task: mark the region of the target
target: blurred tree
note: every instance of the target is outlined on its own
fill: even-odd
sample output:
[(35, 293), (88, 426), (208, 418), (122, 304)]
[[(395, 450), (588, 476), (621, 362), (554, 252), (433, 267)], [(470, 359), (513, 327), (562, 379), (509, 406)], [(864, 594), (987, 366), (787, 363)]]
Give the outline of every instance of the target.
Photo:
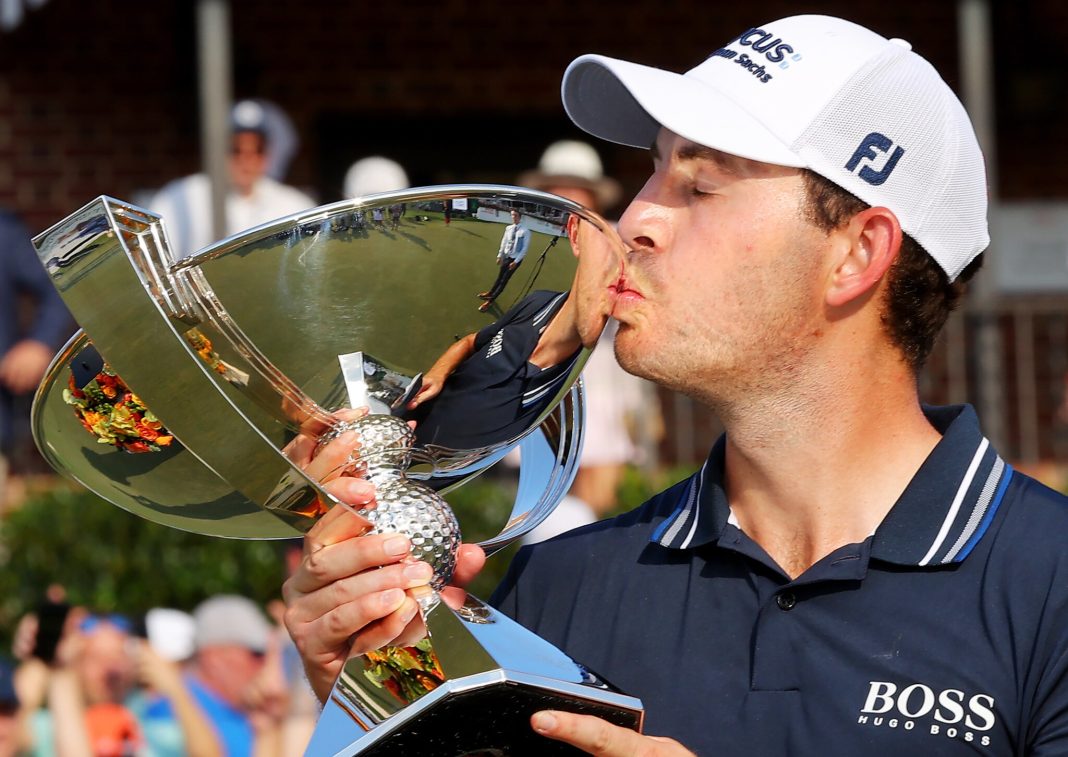
[[(103, 612), (140, 613), (152, 607), (164, 606), (190, 610), (201, 600), (218, 593), (240, 593), (262, 603), (280, 596), (280, 587), (285, 578), (283, 552), (286, 542), (232, 540), (208, 537), (163, 527), (129, 514), (82, 489), (56, 488), (35, 495), (0, 523), (0, 649), (7, 649), (17, 620), (37, 605), (51, 583), (64, 586), (70, 601)], [(495, 535), (510, 515), (514, 499), (515, 483), (485, 475), (446, 495), (462, 526), (465, 541), (478, 541)], [(621, 487), (619, 512), (633, 508), (657, 491), (691, 473), (691, 469), (674, 469), (649, 478), (631, 467)], [(516, 546), (494, 555), (469, 590), (486, 600), (505, 573)]]
[(284, 570), (279, 543), (224, 540), (174, 530), (137, 518), (83, 490), (58, 488), (33, 496), (0, 524), (0, 642), (7, 644), (18, 617), (35, 607), (50, 584), (60, 584), (66, 589), (69, 601), (103, 612), (140, 613), (152, 607), (165, 606), (189, 610), (206, 597), (222, 592), (237, 592), (262, 602), (279, 596)]

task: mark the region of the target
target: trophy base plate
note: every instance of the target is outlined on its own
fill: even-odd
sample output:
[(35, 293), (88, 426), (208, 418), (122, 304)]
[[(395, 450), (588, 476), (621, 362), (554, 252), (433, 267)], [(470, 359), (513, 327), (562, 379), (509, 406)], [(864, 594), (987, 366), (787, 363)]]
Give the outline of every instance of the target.
[[(383, 733), (370, 744), (363, 739), (352, 745), (352, 750), (337, 753), (365, 757), (394, 757), (398, 755), (440, 755), (444, 757), (534, 757), (581, 754), (574, 747), (539, 736), (530, 726), (530, 717), (537, 711), (551, 709), (597, 716), (619, 726), (636, 729), (641, 725), (641, 711), (604, 700), (598, 701), (599, 689), (591, 689), (590, 698), (578, 697), (572, 692), (556, 691), (512, 680), (505, 680), (463, 691), (454, 692), (434, 702), (391, 733)], [(631, 699), (605, 690), (604, 695), (613, 700)]]

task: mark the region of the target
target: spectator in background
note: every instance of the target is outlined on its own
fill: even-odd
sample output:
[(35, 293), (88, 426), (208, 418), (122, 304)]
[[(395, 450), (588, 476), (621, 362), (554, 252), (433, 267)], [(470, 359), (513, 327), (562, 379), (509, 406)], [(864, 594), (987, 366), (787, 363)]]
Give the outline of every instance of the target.
[[(261, 104), (246, 100), (235, 104), (231, 116), (232, 133), (229, 166), (230, 187), (226, 200), (226, 232), (231, 235), (260, 224), (307, 209), (315, 204), (311, 197), (268, 176), (268, 124), (266, 112)], [(163, 187), (149, 203), (150, 208), (164, 219), (171, 248), (176, 256), (184, 257), (214, 242), (212, 227), (210, 178), (203, 172), (170, 182)]]
[[(586, 394), (586, 414), (585, 437), (579, 469), (569, 494), (551, 516), (527, 536), (526, 543), (542, 541), (564, 531), (592, 522), (610, 513), (618, 505), (618, 491), (627, 465), (639, 462), (641, 449), (635, 442), (640, 433), (660, 435), (660, 412), (655, 387), (648, 382), (624, 372), (616, 362), (613, 345), (617, 323), (610, 319), (582, 373)], [(601, 160), (593, 147), (581, 141), (563, 140), (551, 144), (542, 155), (537, 169), (520, 174), (518, 184), (561, 196), (602, 214), (619, 203), (622, 191), (619, 182), (604, 175)]]
[(67, 628), (50, 663), (27, 654), (36, 647), (36, 620), (32, 615), (24, 619), (16, 636), (16, 651), (23, 659), (18, 672), (19, 695), (31, 717), (28, 733), (28, 753), (35, 755), (118, 757), (134, 753), (157, 757), (219, 757), (222, 753), (206, 718), (194, 702), (181, 677), (178, 667), (156, 654), (147, 643), (132, 636), (129, 620), (119, 615), (96, 616), (77, 609), (68, 616)]
[(282, 670), (281, 651), (271, 626), (257, 606), (251, 600), (235, 595), (218, 595), (203, 602), (194, 610), (196, 651), (187, 682), (198, 705), (206, 713), (222, 743), (227, 757), (247, 757), (281, 752), (281, 730), (288, 706), (286, 686)]
[(0, 657), (0, 757), (14, 757), (22, 751), (23, 743), (23, 732), (22, 713), (14, 684), (14, 667), (7, 661)]
[(345, 175), (343, 185), (343, 192), (346, 199), (360, 198), (368, 195), (407, 189), (410, 185), (406, 170), (398, 163), (388, 158), (380, 156), (370, 156), (357, 161), (350, 166)]
[[(5, 505), (9, 462), (21, 435), (18, 430), (26, 425), (26, 413), (16, 413), (16, 401), (29, 395), (37, 388), (54, 354), (74, 330), (73, 321), (40, 262), (30, 240), (30, 234), (18, 218), (9, 212), (0, 211), (0, 512)], [(23, 327), (19, 305), (24, 297), (32, 301), (33, 313), (27, 326)]]

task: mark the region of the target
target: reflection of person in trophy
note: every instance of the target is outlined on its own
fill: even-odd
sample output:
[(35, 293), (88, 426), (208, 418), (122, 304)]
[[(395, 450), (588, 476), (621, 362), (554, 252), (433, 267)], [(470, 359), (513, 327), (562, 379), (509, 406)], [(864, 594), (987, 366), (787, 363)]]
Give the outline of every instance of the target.
[(520, 301), (495, 323), (455, 341), (421, 377), (421, 386), (398, 416), (416, 421), (416, 435), (419, 445), (435, 445), (457, 449), (474, 449), (508, 441), (525, 432), (562, 388), (582, 347), (593, 347), (608, 315), (603, 301), (619, 273), (620, 260), (603, 241), (605, 237), (588, 223), (573, 215), (566, 224), (573, 252), (578, 258), (578, 269), (570, 292), (535, 291)]
[[(644, 702), (648, 732), (669, 734), (701, 754), (954, 754), (985, 749), (1006, 755), (1068, 752), (1068, 599), (1065, 497), (1010, 468), (984, 436), (971, 407), (929, 408), (919, 402), (917, 375), (988, 245), (984, 160), (965, 109), (934, 68), (905, 44), (840, 19), (806, 14), (742, 31), (684, 76), (602, 56), (582, 56), (566, 72), (562, 94), (571, 118), (602, 138), (651, 150), (652, 174), (619, 222), (628, 250), (612, 313), (621, 324), (614, 346), (624, 368), (693, 397), (716, 411), (726, 429), (700, 471), (627, 514), (520, 551), (492, 604)], [(305, 645), (309, 675), (321, 677), (334, 647), (400, 638), (419, 630), (393, 614), (406, 583), (369, 576), (405, 559), (376, 542), (345, 539), (357, 519), (339, 515), (307, 539), (315, 564), (289, 586), (291, 629)], [(636, 734), (591, 716), (541, 711), (530, 722), (536, 732), (602, 756), (691, 754), (679, 742)], [(302, 625), (338, 612), (352, 623), (314, 643)], [(457, 572), (467, 578), (479, 557), (470, 549), (457, 560)], [(344, 602), (322, 601), (336, 583), (345, 589)]]
[(521, 225), (521, 214), (515, 209), (509, 211), (512, 223), (505, 228), (496, 261), (500, 269), (496, 280), (489, 290), (482, 292), (477, 296), (486, 301), (479, 306), (479, 310), (485, 312), (502, 292), (515, 271), (523, 261), (531, 240), (530, 230)]
[(566, 316), (557, 318), (567, 299), (567, 293), (540, 290), (526, 296), (497, 321), (456, 341), (422, 376), (419, 391), (397, 415), (416, 421), (417, 443), (460, 449), (481, 448), (513, 438), (529, 428), (543, 407), (559, 390), (574, 364), (581, 345), (574, 330), (566, 328)]

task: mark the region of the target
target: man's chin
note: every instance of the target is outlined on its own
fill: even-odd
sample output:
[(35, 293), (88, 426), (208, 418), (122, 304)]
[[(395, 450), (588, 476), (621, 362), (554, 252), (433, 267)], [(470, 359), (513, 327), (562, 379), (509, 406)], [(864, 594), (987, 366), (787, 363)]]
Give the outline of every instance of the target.
[(633, 327), (621, 322), (615, 337), (614, 346), (614, 352), (617, 362), (623, 370), (638, 377), (656, 381), (657, 375), (653, 368), (655, 361), (647, 350), (643, 350), (638, 342), (637, 335), (634, 331)]

